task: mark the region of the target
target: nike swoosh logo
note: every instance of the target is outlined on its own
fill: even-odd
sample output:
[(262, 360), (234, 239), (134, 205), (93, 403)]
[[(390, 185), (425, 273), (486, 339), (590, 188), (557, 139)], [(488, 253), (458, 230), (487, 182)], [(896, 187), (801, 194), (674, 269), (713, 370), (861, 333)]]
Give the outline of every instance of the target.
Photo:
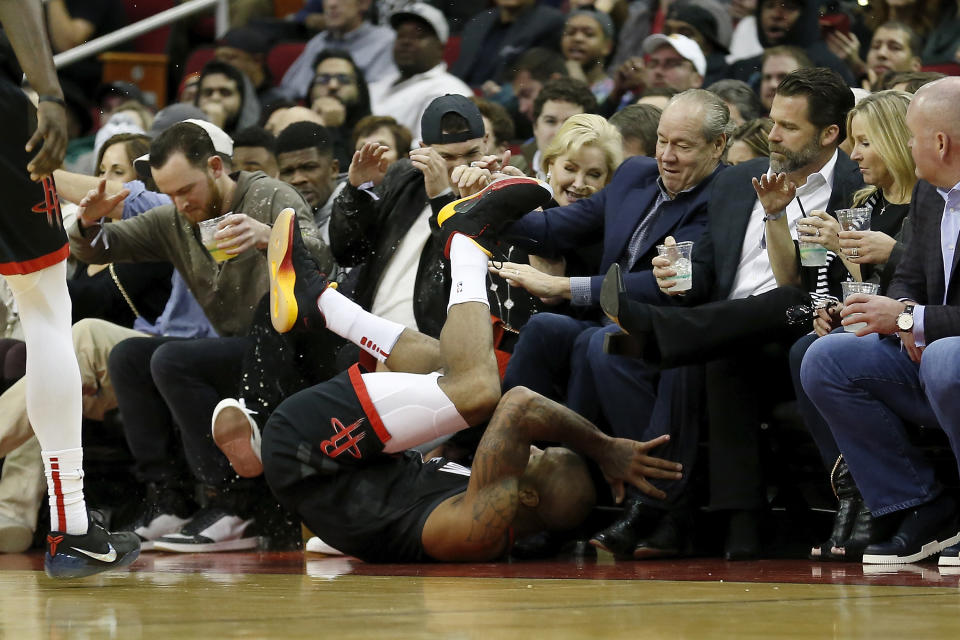
[(110, 543), (108, 543), (109, 552), (105, 554), (101, 554), (74, 547), (72, 547), (73, 550), (79, 552), (92, 558), (107, 563), (113, 563), (117, 558), (117, 553)]

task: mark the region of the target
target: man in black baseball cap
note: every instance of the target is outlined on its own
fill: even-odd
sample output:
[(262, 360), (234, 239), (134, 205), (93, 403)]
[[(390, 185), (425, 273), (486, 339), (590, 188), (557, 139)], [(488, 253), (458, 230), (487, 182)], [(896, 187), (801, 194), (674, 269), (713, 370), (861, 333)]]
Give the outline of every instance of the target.
[[(478, 108), (471, 100), (461, 95), (448, 94), (433, 100), (424, 112), (421, 121), (421, 132), (424, 143), (430, 145), (464, 142), (474, 138), (482, 138), (485, 132), (483, 120)], [(449, 126), (444, 130), (444, 122)]]
[(485, 146), (485, 130), (483, 120), (478, 108), (472, 101), (461, 95), (448, 94), (433, 100), (424, 112), (421, 121), (422, 141), (419, 148), (410, 152), (410, 159), (414, 167), (423, 172), (427, 197), (433, 199), (451, 188), (456, 196), (456, 188), (451, 179), (452, 172), (458, 165), (468, 165), (483, 158)]
[(349, 167), (347, 184), (334, 202), (330, 225), (330, 243), (340, 265), (346, 267), (363, 266), (352, 273), (354, 301), (376, 314), (435, 337), (439, 336), (446, 314), (446, 298), (449, 280), (443, 257), (444, 243), (438, 234), (431, 234), (430, 224), (442, 207), (457, 197), (455, 185), (451, 185), (450, 174), (459, 165), (467, 165), (482, 158), (484, 146), (484, 125), (479, 109), (466, 97), (448, 94), (434, 99), (426, 108), (421, 118), (422, 140), (419, 147), (387, 168), (381, 157), (388, 148), (375, 143), (367, 143), (356, 153)]

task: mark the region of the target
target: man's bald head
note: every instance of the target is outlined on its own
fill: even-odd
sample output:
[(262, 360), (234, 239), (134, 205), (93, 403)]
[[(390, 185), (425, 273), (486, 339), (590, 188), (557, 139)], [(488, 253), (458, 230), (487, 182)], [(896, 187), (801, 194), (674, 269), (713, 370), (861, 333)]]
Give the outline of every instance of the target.
[(960, 181), (960, 77), (947, 77), (921, 87), (917, 92), (907, 112), (907, 124), (912, 135), (910, 146), (916, 165), (916, 175), (938, 187), (950, 189)]

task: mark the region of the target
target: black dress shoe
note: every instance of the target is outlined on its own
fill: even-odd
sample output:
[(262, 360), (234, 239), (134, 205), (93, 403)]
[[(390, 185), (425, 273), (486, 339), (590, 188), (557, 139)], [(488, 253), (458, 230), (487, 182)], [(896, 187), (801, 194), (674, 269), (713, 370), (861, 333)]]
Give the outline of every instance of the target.
[(633, 552), (634, 559), (641, 560), (689, 556), (693, 554), (693, 545), (691, 536), (693, 521), (692, 514), (686, 510), (677, 510), (666, 513), (649, 536), (639, 542)]
[(617, 355), (629, 357), (640, 358), (644, 357), (644, 343), (643, 334), (636, 336), (627, 333), (623, 331), (612, 333), (604, 333), (603, 352), (609, 355)]
[(618, 263), (614, 262), (608, 270), (602, 282), (600, 294), (600, 306), (603, 311), (611, 321), (621, 326), (619, 318), (620, 313), (622, 296), (625, 292), (621, 269)]
[(600, 304), (602, 309), (607, 317), (636, 339), (646, 339), (643, 335), (652, 332), (652, 321), (650, 316), (649, 305), (630, 299), (627, 294), (623, 279), (620, 265), (614, 262), (609, 269), (603, 280), (600, 293)]
[(841, 455), (836, 462), (831, 474), (831, 484), (839, 502), (830, 537), (824, 542), (812, 548), (808, 556), (813, 561), (831, 559), (831, 549), (842, 546), (850, 537), (859, 512), (863, 507), (862, 497), (845, 462)]
[(726, 561), (741, 561), (758, 559), (760, 553), (759, 512), (752, 510), (739, 510), (731, 513), (728, 525), (724, 556)]
[(634, 498), (628, 505), (623, 516), (618, 520), (605, 529), (596, 534), (589, 540), (589, 544), (596, 548), (608, 551), (618, 558), (631, 559), (638, 542), (645, 535), (657, 524), (664, 513), (645, 505)]
[(941, 494), (937, 499), (907, 511), (895, 535), (885, 542), (870, 545), (863, 551), (863, 564), (903, 564), (917, 562), (938, 553), (943, 549), (960, 542), (957, 523), (956, 504), (951, 497)]
[(587, 544), (578, 531), (568, 532), (558, 532), (544, 531), (517, 540), (510, 552), (511, 557), (521, 560), (530, 560), (556, 557), (560, 555), (580, 557), (595, 556), (596, 552), (595, 548)]

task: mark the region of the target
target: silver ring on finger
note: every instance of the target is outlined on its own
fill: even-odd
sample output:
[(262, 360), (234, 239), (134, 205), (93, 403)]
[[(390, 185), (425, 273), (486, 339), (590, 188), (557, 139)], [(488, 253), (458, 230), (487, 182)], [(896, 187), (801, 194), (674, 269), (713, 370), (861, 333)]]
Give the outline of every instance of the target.
[(849, 250), (849, 256), (852, 257), (859, 257), (859, 252), (858, 248), (854, 247)]

